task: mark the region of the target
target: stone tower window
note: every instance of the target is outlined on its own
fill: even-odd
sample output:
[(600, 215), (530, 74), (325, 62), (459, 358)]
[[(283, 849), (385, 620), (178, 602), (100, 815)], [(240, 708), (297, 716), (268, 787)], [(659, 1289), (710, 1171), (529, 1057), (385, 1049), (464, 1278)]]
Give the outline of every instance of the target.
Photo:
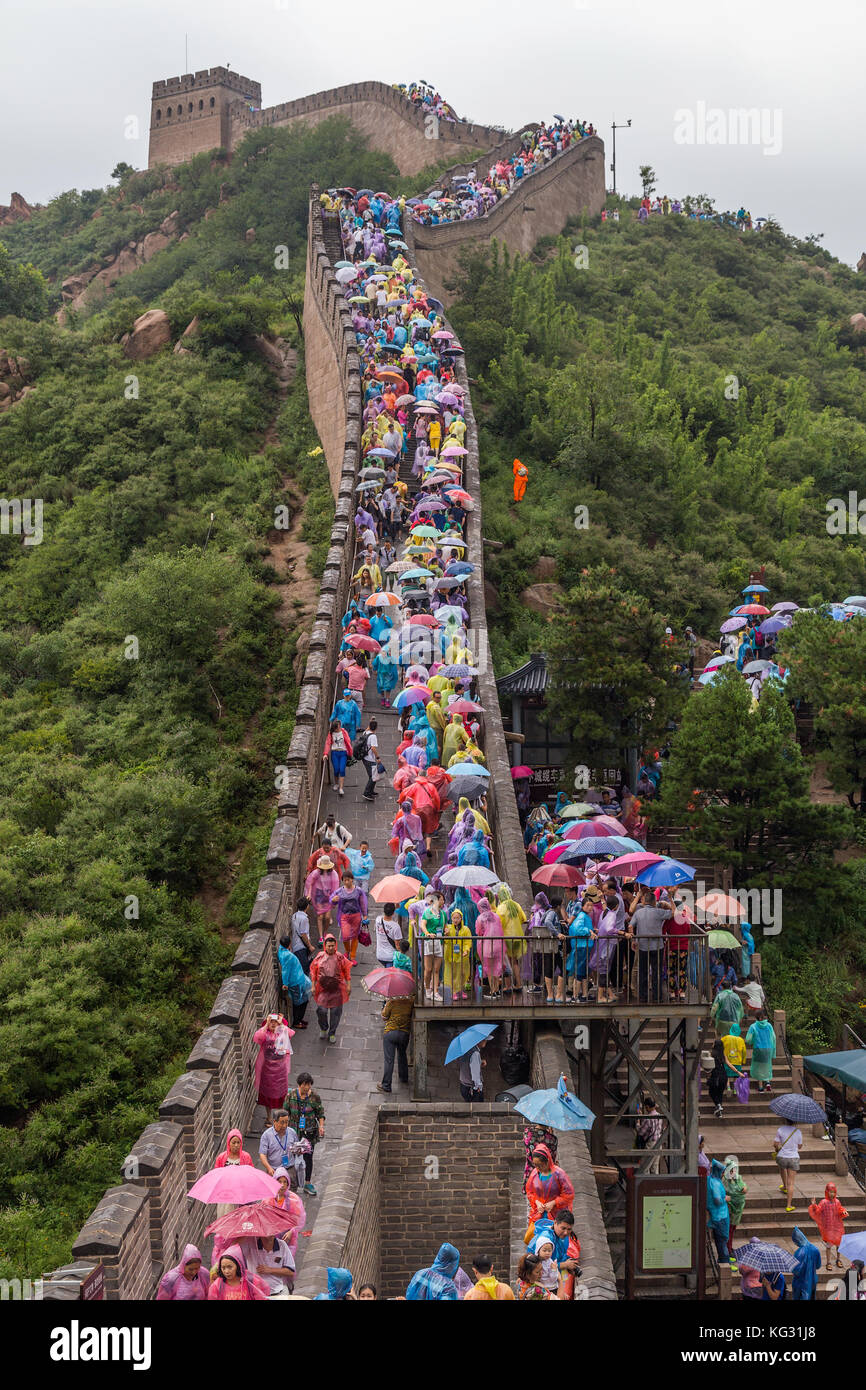
[(215, 98), (212, 96), (210, 99), (210, 106), (212, 109), (215, 105)]
[(193, 103), (189, 101), (188, 106), (188, 112), (192, 112), (193, 108)]
[(199, 100), (198, 107), (199, 110), (202, 110), (204, 105), (203, 100)]
[(167, 109), (167, 117), (171, 119), (172, 113), (172, 108), (170, 107), (168, 108)]
[(161, 120), (162, 117), (162, 113), (161, 109), (157, 109), (156, 114), (156, 119), (157, 121)]

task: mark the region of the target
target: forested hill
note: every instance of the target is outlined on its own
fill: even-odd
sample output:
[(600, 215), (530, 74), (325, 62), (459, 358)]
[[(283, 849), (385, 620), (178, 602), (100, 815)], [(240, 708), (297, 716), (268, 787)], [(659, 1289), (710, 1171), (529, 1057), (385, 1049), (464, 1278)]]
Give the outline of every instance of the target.
[[(500, 606), (490, 611), (497, 671), (512, 669), (543, 643), (544, 617), (528, 608), (521, 594), (541, 580), (541, 606), (575, 584), (583, 569), (611, 567), (624, 587), (641, 594), (679, 630), (686, 622), (711, 635), (753, 567), (766, 563), (770, 589), (805, 605), (865, 590), (866, 548), (861, 535), (828, 536), (826, 501), (863, 487), (866, 479), (866, 335), (852, 330), (848, 317), (864, 308), (864, 280), (813, 243), (792, 239), (771, 223), (760, 234), (668, 214), (639, 225), (633, 205), (610, 198), (622, 220), (573, 225), (555, 242), (540, 243), (532, 259), (516, 262), (494, 252), (469, 257), (452, 316), (467, 350), (482, 438), (485, 536), (506, 544), (487, 553), (487, 572)], [(518, 507), (512, 503), (512, 460), (517, 455), (531, 470), (526, 497)], [(589, 509), (586, 529), (575, 528), (575, 506)]]
[[(334, 505), (307, 411), (301, 342), (295, 315), (302, 302), (310, 182), (394, 184), (395, 167), (338, 119), (307, 129), (255, 132), (231, 160), (201, 158), (173, 171), (120, 172), (120, 187), (62, 195), (30, 219), (2, 229), (0, 265), (0, 497), (43, 500), (40, 544), (0, 533), (0, 1120), (0, 1277), (45, 1271), (68, 1259), (70, 1242), (182, 1068), (249, 918), (273, 816), (274, 771), (289, 744), (296, 702), (294, 658), (302, 616), (296, 572), (278, 571), (274, 506), (304, 503), (299, 532), (314, 606)], [(109, 290), (101, 284), (58, 324), (62, 281), (114, 262), (131, 240), (140, 244), (169, 218), (170, 242)], [(176, 347), (130, 362), (119, 340), (148, 309), (164, 309)], [(252, 342), (265, 332), (299, 354), (295, 380), (283, 388)]]

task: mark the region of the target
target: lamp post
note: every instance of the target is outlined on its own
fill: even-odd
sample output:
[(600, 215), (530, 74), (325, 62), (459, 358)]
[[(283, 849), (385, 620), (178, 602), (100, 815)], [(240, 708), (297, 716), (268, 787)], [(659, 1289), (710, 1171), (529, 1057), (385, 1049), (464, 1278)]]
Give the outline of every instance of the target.
[(613, 175), (612, 186), (612, 192), (616, 194), (616, 133), (617, 129), (623, 129), (631, 127), (632, 122), (629, 118), (627, 122), (618, 126), (614, 120), (611, 127), (613, 136), (612, 147), (612, 162), (610, 167)]

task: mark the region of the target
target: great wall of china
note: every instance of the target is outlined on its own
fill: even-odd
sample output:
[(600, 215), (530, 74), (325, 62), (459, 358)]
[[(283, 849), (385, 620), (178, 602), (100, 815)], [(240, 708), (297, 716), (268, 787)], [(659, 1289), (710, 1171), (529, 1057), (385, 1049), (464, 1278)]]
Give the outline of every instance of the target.
[[(360, 452), (362, 376), (348, 309), (332, 266), (336, 219), (323, 218), (315, 185), (311, 196), (304, 317), (306, 368), (311, 412), (325, 452), (336, 508), (297, 712), (266, 863), (246, 933), (185, 1069), (129, 1153), (118, 1184), (106, 1192), (73, 1244), (73, 1262), (45, 1278), (44, 1299), (69, 1300), (97, 1262), (105, 1269), (105, 1297), (114, 1300), (151, 1299), (161, 1276), (189, 1241), (199, 1242), (208, 1217), (206, 1207), (187, 1198), (185, 1192), (221, 1151), (228, 1128), (247, 1130), (255, 1107), (252, 1033), (278, 1000), (277, 940), (285, 931), (304, 879), (314, 823), (336, 657), (351, 578), (351, 535)], [(477, 1152), (481, 1161), (495, 1160), (503, 1135), (518, 1132), (510, 1105), (493, 1103), (467, 1107), (420, 1101), (357, 1106), (318, 1211), (297, 1292), (311, 1295), (324, 1286), (325, 1266), (350, 1263), (360, 1279), (379, 1279), (377, 1225), (379, 1167), (388, 1153), (392, 1162), (411, 1121), (413, 1145), (424, 1147), (423, 1130), (450, 1131), (454, 1150)], [(256, 86), (220, 68), (154, 85), (154, 119), (174, 121), (171, 142), (152, 128), (151, 162), (179, 162), (204, 148), (233, 144), (250, 126), (293, 122), (343, 112), (393, 155), (406, 174), (431, 164), (423, 117), (385, 83), (360, 83), (254, 113), (237, 96), (255, 96)], [(559, 233), (567, 217), (598, 213), (604, 201), (603, 144), (591, 137), (569, 149), (479, 220), (449, 227), (406, 226), (407, 254), (434, 293), (443, 290), (462, 247), (496, 238), (525, 254), (540, 235)], [(491, 774), (490, 816), (500, 862), (518, 898), (528, 903), (531, 895), (493, 673), (488, 664), (478, 684), (487, 714), (487, 753)], [(617, 1297), (598, 1193), (585, 1138), (565, 1135), (561, 1149), (581, 1207), (584, 1283), (592, 1299)], [(510, 151), (520, 137), (461, 123), (436, 149), (457, 155), (482, 146), (491, 156)], [(540, 1028), (533, 1041), (533, 1076), (536, 1084), (552, 1086), (568, 1062), (559, 1029)], [(487, 644), (480, 507), (469, 516), (469, 558), (477, 567), (469, 582), (473, 627)], [(516, 1259), (525, 1221), (521, 1165), (510, 1164), (502, 1219)], [(478, 432), (468, 403), (467, 480), (479, 494)], [(183, 120), (164, 114), (182, 92), (187, 108)]]

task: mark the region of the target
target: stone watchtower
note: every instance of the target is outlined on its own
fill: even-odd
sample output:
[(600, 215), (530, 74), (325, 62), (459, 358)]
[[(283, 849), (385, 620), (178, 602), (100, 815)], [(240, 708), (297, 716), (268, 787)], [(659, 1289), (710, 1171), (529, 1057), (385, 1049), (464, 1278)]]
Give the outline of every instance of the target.
[(148, 168), (158, 164), (176, 165), (201, 152), (221, 147), (228, 149), (230, 142), (229, 108), (233, 102), (243, 101), (259, 110), (261, 106), (261, 85), (222, 66), (209, 69), (153, 83)]

